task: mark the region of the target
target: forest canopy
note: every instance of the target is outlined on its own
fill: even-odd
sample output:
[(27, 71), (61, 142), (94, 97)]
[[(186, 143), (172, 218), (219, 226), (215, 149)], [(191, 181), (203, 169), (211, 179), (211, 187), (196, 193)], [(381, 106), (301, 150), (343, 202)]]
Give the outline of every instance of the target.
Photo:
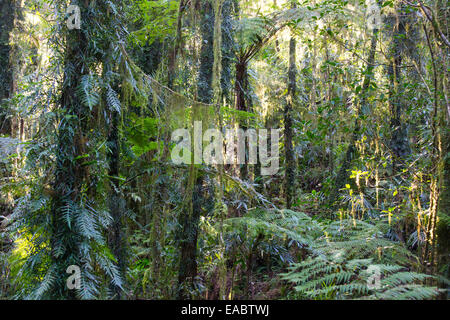
[(336, 300), (359, 299), (382, 300), (447, 300), (449, 296), (450, 262), (450, 104), (449, 99), (450, 9), (446, 0), (0, 0), (0, 300), (18, 299), (185, 300)]

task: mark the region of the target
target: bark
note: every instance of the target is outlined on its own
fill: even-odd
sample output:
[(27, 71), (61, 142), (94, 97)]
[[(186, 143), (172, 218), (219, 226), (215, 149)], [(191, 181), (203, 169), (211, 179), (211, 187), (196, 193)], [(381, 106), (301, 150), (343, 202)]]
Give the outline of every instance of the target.
[[(439, 151), (439, 163), (437, 167), (437, 173), (440, 188), (437, 206), (437, 214), (436, 233), (437, 237), (436, 246), (436, 268), (438, 271), (445, 270), (443, 275), (448, 279), (450, 278), (450, 181), (450, 106), (447, 95), (449, 75), (449, 61), (448, 59), (450, 51), (449, 47), (441, 46), (437, 48), (437, 55), (440, 67), (438, 70), (440, 81), (439, 89), (442, 93), (439, 105), (438, 116), (439, 121), (438, 130), (439, 138), (437, 148)], [(438, 21), (441, 26), (448, 24), (450, 17), (448, 7), (446, 11), (445, 1), (436, 1), (436, 11), (439, 12)], [(441, 282), (440, 287), (447, 289), (447, 294), (442, 295), (441, 299), (448, 299), (449, 285)], [(450, 37), (450, 33), (448, 28), (443, 32), (448, 39)]]
[(4, 100), (12, 97), (14, 88), (12, 58), (12, 46), (10, 42), (15, 19), (16, 1), (8, 0), (0, 0), (0, 77), (1, 81), (0, 86), (0, 135), (11, 135), (12, 131), (12, 124), (7, 105)]
[(450, 131), (449, 129), (450, 123), (443, 120), (441, 130), (442, 130), (441, 139), (441, 157), (439, 167), (440, 191), (437, 208), (437, 213), (438, 221), (436, 226), (437, 242), (437, 266), (446, 268), (447, 272), (443, 275), (450, 279), (450, 271), (449, 267), (450, 261), (449, 257), (450, 239)]
[[(64, 250), (63, 254), (52, 254), (53, 262), (57, 269), (57, 273), (61, 275), (65, 274), (68, 265), (81, 265), (78, 257), (80, 249), (72, 237), (77, 237), (77, 233), (64, 222), (62, 210), (67, 203), (76, 203), (80, 194), (83, 183), (89, 175), (87, 168), (82, 166), (80, 161), (74, 160), (79, 156), (86, 154), (86, 121), (76, 121), (82, 119), (89, 111), (84, 107), (76, 90), (81, 82), (81, 77), (89, 70), (83, 59), (86, 51), (88, 41), (82, 31), (74, 29), (67, 32), (64, 64), (65, 69), (60, 108), (64, 114), (71, 116), (61, 119), (58, 134), (56, 161), (56, 168), (52, 206), (53, 225), (52, 236), (52, 253), (58, 250), (59, 242), (63, 241)], [(68, 290), (64, 277), (57, 281), (53, 289), (54, 298), (76, 299), (74, 290)]]
[[(179, 286), (178, 299), (187, 299), (189, 296), (189, 291), (193, 289), (193, 284), (194, 280), (197, 275), (197, 250), (198, 228), (200, 217), (204, 212), (203, 204), (205, 200), (204, 184), (205, 180), (203, 174), (194, 169), (195, 180), (192, 197), (192, 212), (183, 212), (182, 225), (182, 231), (183, 235), (182, 239), (178, 283)], [(213, 52), (214, 18), (214, 11), (210, 2), (205, 2), (203, 6), (201, 26), (202, 43), (200, 55), (200, 64), (198, 80), (198, 100), (204, 103), (211, 103), (213, 96), (212, 79), (213, 71), (214, 57), (211, 53)]]
[(246, 87), (247, 81), (246, 79), (247, 75), (247, 62), (245, 61), (243, 62), (239, 61), (236, 65), (236, 78), (235, 82), (236, 104), (236, 109), (242, 111), (247, 111), (246, 101), (245, 92), (246, 94), (247, 85)]
[[(122, 216), (124, 199), (120, 196), (119, 185), (117, 178), (119, 176), (120, 160), (119, 119), (120, 115), (117, 111), (112, 111), (112, 123), (108, 140), (111, 152), (108, 155), (109, 170), (108, 174), (110, 178), (109, 206), (110, 214), (112, 218), (112, 224), (110, 228), (110, 232), (108, 242), (114, 256), (116, 258), (120, 273), (123, 280), (125, 279), (126, 266), (125, 265), (125, 257), (124, 238)], [(121, 299), (122, 295), (122, 289), (112, 283), (110, 287), (114, 299)]]
[(185, 0), (181, 0), (180, 2), (177, 20), (177, 30), (175, 42), (173, 49), (169, 52), (168, 63), (168, 87), (172, 90), (175, 76), (176, 63), (178, 52), (180, 49), (182, 37), (182, 21), (183, 13), (187, 5)]
[(404, 167), (403, 162), (399, 160), (409, 155), (411, 151), (408, 140), (406, 126), (402, 123), (401, 118), (404, 108), (404, 102), (402, 98), (400, 88), (402, 81), (402, 74), (401, 69), (403, 56), (401, 46), (406, 46), (402, 41), (406, 38), (405, 19), (405, 14), (401, 8), (398, 8), (394, 19), (393, 32), (391, 43), (391, 62), (388, 68), (388, 75), (390, 82), (389, 97), (391, 112), (391, 125), (392, 135), (390, 143), (390, 147), (394, 155), (392, 162), (394, 172)]
[(221, 84), (222, 94), (228, 104), (232, 104), (230, 95), (231, 87), (231, 65), (233, 58), (233, 48), (234, 44), (232, 20), (232, 0), (224, 0), (222, 8), (222, 63)]
[[(112, 223), (109, 229), (108, 240), (108, 245), (117, 262), (121, 278), (125, 280), (126, 267), (125, 250), (123, 227), (123, 216), (125, 200), (121, 196), (119, 183), (118, 179), (120, 172), (120, 113), (114, 108), (109, 106), (110, 112), (110, 125), (108, 137), (108, 144), (110, 151), (107, 155), (109, 169), (108, 173), (110, 188), (108, 197), (110, 214), (112, 219)], [(110, 287), (113, 299), (122, 299), (123, 289), (111, 282)], [(104, 65), (104, 80), (112, 71), (111, 65), (112, 65), (111, 57), (108, 53)], [(115, 92), (119, 91), (117, 82), (114, 82), (110, 85)], [(103, 99), (107, 106), (106, 91), (105, 90)], [(113, 52), (112, 47), (109, 52)]]
[[(246, 94), (248, 87), (248, 75), (247, 70), (248, 66), (248, 62), (246, 61), (239, 60), (236, 66), (236, 72), (235, 89), (236, 99), (235, 104), (237, 110), (248, 112), (246, 98)], [(240, 171), (240, 179), (247, 180), (248, 176), (248, 167), (246, 163), (239, 165)], [(248, 127), (245, 121), (239, 120), (239, 128), (245, 131)], [(247, 162), (248, 158), (246, 153), (245, 158), (245, 162)], [(245, 149), (248, 150), (247, 143)]]
[(285, 106), (284, 115), (285, 158), (286, 163), (285, 166), (285, 184), (286, 206), (287, 209), (291, 210), (295, 195), (295, 163), (293, 145), (293, 124), (292, 111), (294, 102), (296, 98), (296, 40), (292, 36), (290, 40), (289, 50), (290, 54), (289, 59), (288, 100)]
[(178, 283), (179, 287), (178, 299), (184, 300), (189, 298), (189, 293), (193, 288), (193, 283), (197, 274), (197, 251), (198, 229), (199, 220), (202, 212), (203, 192), (203, 176), (199, 175), (196, 180), (193, 191), (192, 217), (184, 213), (182, 222), (183, 226), (183, 237), (181, 245), (181, 251), (179, 273)]

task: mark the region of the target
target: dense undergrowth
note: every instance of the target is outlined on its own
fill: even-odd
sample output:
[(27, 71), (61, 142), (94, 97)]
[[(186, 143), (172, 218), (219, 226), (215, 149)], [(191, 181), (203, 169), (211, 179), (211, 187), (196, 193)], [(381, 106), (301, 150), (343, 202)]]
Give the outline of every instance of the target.
[[(67, 0), (31, 0), (0, 2), (1, 20), (0, 160), (0, 299), (377, 299), (447, 299), (449, 294), (450, 200), (448, 77), (448, 11), (443, 0), (426, 0), (423, 8), (403, 1), (296, 1), (180, 0), (72, 1), (80, 7), (81, 29), (68, 28)], [(266, 157), (279, 165), (273, 174), (262, 174), (269, 161), (252, 161), (249, 153), (242, 154), (247, 163), (176, 162), (172, 153), (180, 146), (172, 134), (182, 129), (181, 140), (197, 130), (201, 120), (200, 129), (280, 129), (280, 139), (266, 139)], [(370, 26), (365, 13), (375, 4), (382, 14), (377, 24)], [(69, 281), (71, 266), (80, 271), (79, 283)], [(207, 138), (199, 143), (206, 147)]]

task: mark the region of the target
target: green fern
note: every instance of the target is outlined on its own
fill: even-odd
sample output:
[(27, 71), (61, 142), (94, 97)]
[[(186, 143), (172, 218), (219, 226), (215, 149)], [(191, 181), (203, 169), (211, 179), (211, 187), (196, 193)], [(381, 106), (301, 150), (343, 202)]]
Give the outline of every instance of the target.
[(315, 246), (309, 248), (312, 254), (307, 260), (300, 263), (293, 264), (282, 277), (295, 285), (295, 289), (300, 297), (312, 299), (429, 299), (436, 297), (440, 292), (436, 287), (427, 286), (424, 281), (433, 277), (428, 275), (412, 272), (403, 266), (413, 263), (415, 258), (403, 245), (384, 238), (382, 230), (386, 226), (380, 221), (372, 223), (348, 219), (340, 221), (333, 222), (323, 227), (324, 235), (315, 241)]
[(80, 84), (78, 87), (77, 91), (83, 104), (91, 109), (95, 106), (100, 102), (100, 96), (97, 90), (97, 81), (93, 75), (91, 74), (82, 76)]
[(413, 266), (417, 259), (403, 244), (389, 240), (385, 236), (389, 228), (389, 224), (382, 220), (363, 221), (350, 219), (331, 222), (319, 222), (305, 214), (288, 210), (252, 210), (244, 217), (228, 219), (224, 223), (226, 230), (235, 232), (240, 230), (244, 230), (253, 237), (259, 234), (272, 238), (290, 239), (296, 241), (309, 252), (309, 256), (306, 260), (292, 265), (287, 273), (281, 275), (284, 279), (294, 284), (299, 297), (313, 299), (430, 299), (436, 297), (440, 291), (435, 287), (426, 286), (425, 281), (433, 277), (411, 271), (404, 266)]
[(314, 239), (322, 235), (321, 226), (314, 220), (305, 214), (289, 210), (268, 210), (256, 209), (250, 211), (245, 217), (233, 218), (229, 219), (224, 222), (225, 229), (231, 231), (244, 230), (254, 236), (261, 234), (270, 237), (274, 236), (278, 238), (290, 239), (296, 241), (303, 246), (314, 247)]
[(117, 111), (115, 112), (121, 113), (121, 109), (122, 109), (120, 100), (119, 99), (117, 92), (116, 92), (112, 89), (110, 85), (109, 84), (107, 89), (106, 96), (106, 101), (108, 106), (110, 110)]
[(295, 285), (295, 289), (300, 297), (312, 299), (422, 299), (430, 299), (435, 297), (439, 294), (439, 290), (435, 287), (425, 286), (424, 281), (432, 277), (428, 275), (405, 271), (404, 267), (397, 265), (374, 264), (372, 259), (361, 259), (345, 261), (338, 263), (332, 261), (319, 257), (310, 258), (305, 261), (291, 266), (288, 273), (283, 274), (283, 278)]

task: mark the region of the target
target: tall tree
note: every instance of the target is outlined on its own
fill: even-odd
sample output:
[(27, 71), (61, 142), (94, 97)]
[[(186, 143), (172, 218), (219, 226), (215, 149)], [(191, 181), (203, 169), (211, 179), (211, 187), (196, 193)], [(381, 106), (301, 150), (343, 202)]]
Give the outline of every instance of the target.
[[(440, 177), (441, 188), (440, 192), (440, 196), (437, 209), (438, 213), (439, 221), (437, 225), (437, 235), (438, 239), (437, 250), (439, 255), (438, 260), (438, 266), (446, 266), (447, 272), (443, 275), (449, 279), (450, 277), (450, 270), (449, 266), (450, 262), (450, 174), (450, 103), (448, 95), (449, 84), (450, 46), (441, 45), (439, 49), (439, 59), (442, 66), (441, 70), (442, 92), (443, 100), (441, 100), (440, 116), (441, 144), (440, 148), (441, 156), (441, 160), (439, 168), (441, 170)], [(448, 4), (445, 0), (437, 0), (436, 5), (438, 13), (438, 21), (440, 26), (449, 25), (450, 19), (450, 12)], [(443, 31), (445, 38), (450, 39), (450, 31), (448, 27)], [(448, 283), (447, 285), (447, 293), (448, 291)]]
[(390, 23), (387, 27), (392, 29), (392, 35), (390, 47), (389, 58), (388, 75), (390, 83), (389, 92), (389, 96), (391, 115), (391, 125), (392, 135), (390, 143), (390, 147), (394, 155), (393, 160), (393, 169), (394, 171), (402, 167), (403, 161), (398, 162), (405, 157), (411, 152), (409, 144), (405, 125), (402, 121), (402, 114), (405, 108), (402, 95), (403, 91), (401, 87), (402, 85), (402, 62), (405, 57), (404, 53), (408, 47), (407, 41), (412, 41), (407, 39), (407, 29), (414, 28), (408, 22), (411, 18), (409, 14), (405, 11), (405, 6), (401, 5), (396, 8), (395, 13), (389, 17)]
[(17, 0), (0, 0), (0, 77), (1, 81), (0, 86), (0, 135), (11, 135), (12, 127), (11, 119), (6, 102), (5, 100), (11, 98), (13, 94), (14, 88), (12, 57), (12, 47), (11, 43), (12, 33), (14, 26), (16, 8), (17, 4)]
[[(51, 247), (53, 252), (52, 256), (56, 271), (60, 274), (64, 274), (68, 266), (72, 265), (81, 266), (79, 253), (81, 249), (79, 242), (72, 239), (78, 236), (76, 231), (71, 228), (70, 223), (63, 223), (65, 215), (68, 222), (74, 218), (72, 212), (83, 210), (77, 206), (81, 199), (83, 185), (88, 177), (87, 167), (82, 169), (82, 162), (75, 160), (79, 156), (83, 156), (87, 151), (87, 121), (81, 121), (85, 117), (88, 109), (83, 103), (76, 89), (81, 86), (83, 77), (88, 75), (89, 67), (84, 57), (88, 50), (88, 40), (83, 29), (66, 30), (65, 35), (64, 80), (59, 108), (67, 115), (61, 121), (58, 134), (58, 151), (56, 155), (57, 163), (54, 185), (52, 218), (53, 222)], [(75, 291), (68, 290), (64, 278), (59, 278), (53, 289), (53, 297), (76, 298)], [(85, 12), (88, 7), (81, 2), (81, 10)]]
[(233, 49), (235, 45), (233, 34), (233, 21), (232, 17), (233, 5), (233, 0), (224, 0), (222, 7), (222, 50), (222, 63), (221, 82), (221, 86), (222, 94), (225, 99), (230, 105), (232, 104), (231, 93), (231, 83), (232, 71), (231, 69), (233, 57)]
[[(432, 163), (430, 205), (428, 221), (426, 231), (426, 242), (424, 250), (424, 258), (430, 272), (436, 273), (441, 270), (445, 270), (445, 276), (449, 277), (450, 215), (450, 132), (449, 128), (450, 122), (450, 104), (448, 98), (449, 79), (448, 74), (450, 47), (433, 40), (432, 36), (434, 32), (435, 40), (450, 37), (449, 30), (437, 32), (439, 26), (447, 23), (450, 18), (443, 2), (437, 0), (435, 10), (441, 14), (432, 16), (439, 17), (432, 24), (433, 33), (424, 26), (424, 30), (431, 59), (431, 72), (433, 76), (433, 110), (431, 116), (432, 137), (433, 141), (431, 155)], [(442, 285), (448, 288), (448, 283)]]
[[(197, 275), (197, 245), (199, 222), (200, 217), (204, 211), (205, 192), (206, 192), (204, 173), (194, 169), (195, 182), (192, 192), (192, 212), (187, 211), (182, 213), (183, 235), (181, 243), (181, 253), (179, 273), (179, 298), (184, 299), (188, 297), (188, 293), (192, 286), (194, 280)], [(212, 77), (213, 73), (214, 57), (212, 53), (214, 49), (214, 12), (213, 7), (210, 1), (204, 1), (201, 5), (201, 14), (202, 16), (200, 28), (202, 43), (201, 41), (200, 63), (198, 79), (197, 86), (198, 84), (198, 100), (203, 103), (211, 103), (213, 98)]]
[[(108, 248), (103, 233), (105, 226), (100, 218), (97, 190), (98, 179), (92, 177), (96, 162), (92, 157), (92, 148), (95, 144), (94, 127), (97, 122), (95, 108), (99, 108), (100, 99), (94, 73), (99, 64), (104, 63), (104, 58), (99, 52), (99, 45), (103, 44), (105, 49), (118, 40), (113, 33), (103, 32), (110, 30), (109, 19), (103, 12), (108, 12), (109, 4), (103, 1), (90, 4), (84, 1), (74, 1), (80, 10), (81, 28), (70, 29), (66, 28), (57, 31), (64, 40), (64, 73), (58, 110), (60, 115), (57, 138), (55, 178), (53, 183), (50, 240), (52, 263), (40, 288), (51, 298), (64, 298), (68, 299), (85, 298), (91, 299), (98, 296), (98, 267), (109, 275), (112, 283), (120, 287), (122, 282), (117, 267), (111, 262)], [(66, 272), (70, 266), (81, 272), (73, 276), (79, 277), (80, 286), (71, 287), (67, 285)], [(65, 2), (58, 2), (59, 14), (66, 11)], [(111, 170), (116, 170), (115, 163), (111, 163)]]
[[(295, 193), (295, 163), (293, 145), (293, 118), (292, 111), (296, 98), (296, 40), (292, 34), (289, 45), (289, 60), (288, 83), (288, 91), (287, 102), (285, 106), (284, 113), (285, 159), (286, 162), (285, 167), (285, 182), (286, 208), (291, 209)], [(295, 2), (292, 2), (291, 6), (295, 9), (296, 5)]]
[[(241, 33), (236, 36), (240, 38), (239, 43), (235, 46), (235, 50), (234, 54), (236, 59), (235, 66), (235, 108), (240, 111), (247, 112), (252, 112), (249, 108), (252, 103), (249, 93), (249, 78), (248, 67), (250, 62), (255, 56), (279, 30), (285, 27), (289, 19), (285, 19), (284, 12), (279, 12), (270, 19), (263, 21), (263, 28), (252, 29), (253, 24), (248, 22), (252, 19), (241, 19), (240, 24)], [(248, 164), (240, 164), (240, 178), (244, 180), (248, 178)], [(239, 127), (244, 130), (248, 128), (245, 119), (239, 123)], [(262, 22), (258, 16), (255, 20), (260, 23)], [(248, 155), (246, 152), (245, 156), (247, 161)], [(238, 6), (236, 5), (235, 10), (238, 11)]]
[[(109, 112), (106, 121), (108, 128), (108, 135), (107, 140), (109, 149), (107, 155), (108, 164), (109, 168), (108, 173), (108, 178), (110, 186), (108, 197), (108, 205), (109, 211), (112, 221), (108, 234), (108, 245), (117, 262), (119, 272), (122, 279), (125, 279), (126, 266), (125, 241), (123, 218), (123, 214), (125, 210), (125, 202), (121, 194), (119, 182), (120, 168), (120, 149), (121, 125), (120, 113), (123, 109), (118, 97), (119, 86), (118, 85), (118, 79), (114, 78), (113, 59), (119, 57), (115, 57), (111, 54), (118, 51), (114, 49), (114, 44), (110, 44), (110, 48), (106, 51), (106, 55), (103, 67), (103, 78), (108, 85), (104, 88), (103, 97), (104, 104), (107, 108)], [(114, 299), (121, 299), (123, 292), (122, 287), (112, 280), (110, 286), (112, 295)]]
[(182, 36), (182, 31), (183, 15), (185, 10), (188, 5), (188, 0), (180, 0), (177, 19), (176, 34), (175, 41), (172, 48), (169, 53), (168, 62), (168, 86), (171, 90), (173, 88), (176, 68), (177, 55), (178, 55), (181, 46)]

